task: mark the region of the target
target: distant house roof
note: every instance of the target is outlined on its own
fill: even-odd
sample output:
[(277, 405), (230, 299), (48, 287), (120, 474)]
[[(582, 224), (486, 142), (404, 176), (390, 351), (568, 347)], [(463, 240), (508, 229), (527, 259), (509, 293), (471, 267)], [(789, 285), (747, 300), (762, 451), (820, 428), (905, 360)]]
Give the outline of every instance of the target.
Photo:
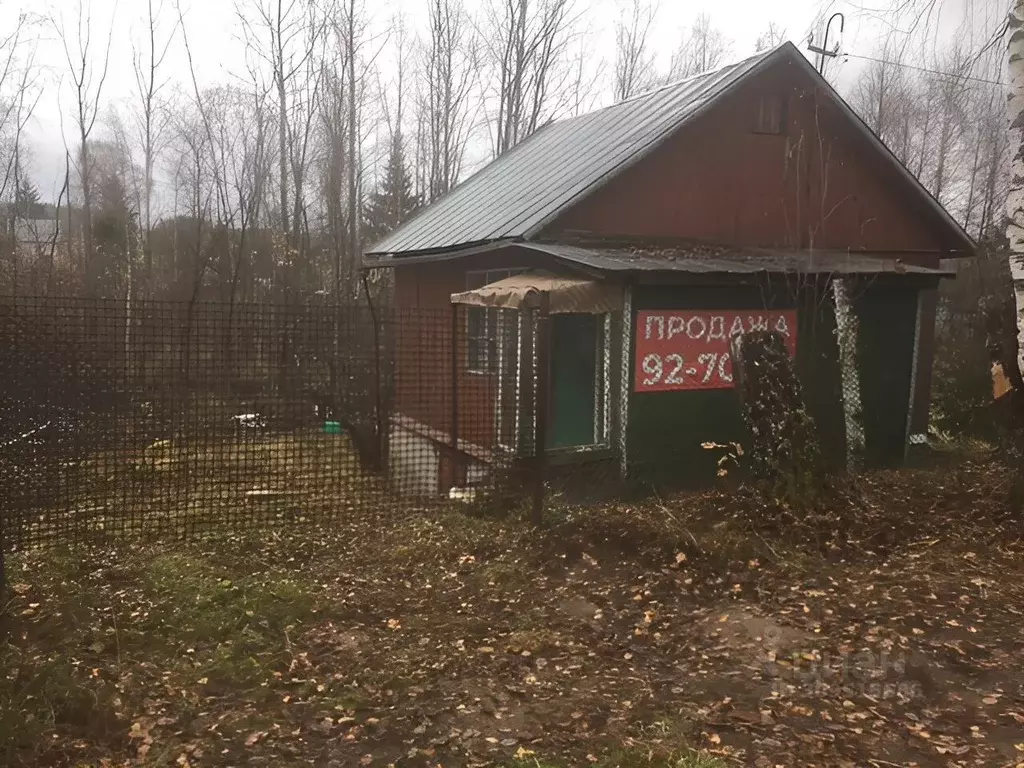
[(46, 219), (19, 219), (14, 222), (13, 234), (17, 243), (25, 245), (30, 245), (46, 244), (51, 242), (57, 230), (57, 220), (48, 218)]
[(826, 82), (790, 42), (707, 74), (702, 74), (585, 115), (548, 124), (465, 180), (366, 251), (367, 256), (400, 256), (504, 240), (529, 240), (563, 210), (638, 160), (733, 89), (744, 78), (772, 62), (791, 57), (823, 86), (856, 126), (899, 171), (969, 251), (974, 246), (971, 238)]

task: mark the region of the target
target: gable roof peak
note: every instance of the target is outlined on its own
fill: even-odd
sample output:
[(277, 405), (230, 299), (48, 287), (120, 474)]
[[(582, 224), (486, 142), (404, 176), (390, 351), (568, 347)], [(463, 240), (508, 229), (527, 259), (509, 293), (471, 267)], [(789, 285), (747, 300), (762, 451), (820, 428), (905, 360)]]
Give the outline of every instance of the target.
[(675, 130), (706, 109), (745, 77), (783, 50), (787, 45), (659, 88), (636, 97), (572, 118), (548, 123), (526, 139), (500, 155), (365, 252), (376, 255), (418, 252), (498, 240), (527, 238), (553, 216), (621, 168), (640, 158)]
[(446, 250), (503, 240), (531, 240), (560, 213), (654, 150), (679, 128), (703, 114), (747, 78), (778, 61), (791, 61), (829, 96), (852, 123), (940, 219), (953, 240), (969, 251), (974, 247), (970, 237), (821, 76), (790, 40), (771, 49), (714, 70), (663, 85), (625, 100), (579, 116), (546, 123), (532, 135), (500, 155), (365, 252), (376, 257)]
[(743, 65), (749, 62), (759, 62), (786, 48), (791, 48), (793, 53), (799, 53), (798, 49), (788, 40), (770, 49), (758, 52), (741, 60), (731, 63), (717, 66), (695, 74), (669, 81), (652, 87), (628, 97), (609, 106), (615, 107), (648, 97), (659, 92), (685, 85), (695, 80), (703, 78), (725, 69)]

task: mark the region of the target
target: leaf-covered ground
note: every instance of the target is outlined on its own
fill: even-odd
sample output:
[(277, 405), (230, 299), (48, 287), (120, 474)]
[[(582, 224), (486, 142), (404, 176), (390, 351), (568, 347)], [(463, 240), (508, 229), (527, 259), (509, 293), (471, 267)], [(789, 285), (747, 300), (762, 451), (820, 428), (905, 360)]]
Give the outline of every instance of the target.
[(11, 588), (0, 665), (0, 763), (5, 765), (374, 766), (638, 767), (976, 765), (1016, 765), (1024, 759), (1024, 546), (1008, 503), (1011, 473), (989, 462), (959, 468), (873, 475), (820, 501), (816, 514), (794, 515), (746, 491), (690, 495), (597, 507), (555, 507), (544, 530), (459, 513), (362, 519), (328, 530), (311, 526), (203, 540), (20, 555), (9, 562)]

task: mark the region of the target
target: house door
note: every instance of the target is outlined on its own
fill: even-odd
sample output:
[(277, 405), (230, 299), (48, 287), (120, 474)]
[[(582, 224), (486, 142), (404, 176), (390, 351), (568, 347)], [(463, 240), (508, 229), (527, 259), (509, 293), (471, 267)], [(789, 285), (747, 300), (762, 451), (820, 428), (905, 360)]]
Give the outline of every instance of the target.
[(547, 442), (549, 449), (591, 445), (602, 440), (603, 409), (604, 347), (603, 342), (604, 316), (591, 314), (558, 314), (551, 316), (550, 334), (551, 366), (550, 423)]

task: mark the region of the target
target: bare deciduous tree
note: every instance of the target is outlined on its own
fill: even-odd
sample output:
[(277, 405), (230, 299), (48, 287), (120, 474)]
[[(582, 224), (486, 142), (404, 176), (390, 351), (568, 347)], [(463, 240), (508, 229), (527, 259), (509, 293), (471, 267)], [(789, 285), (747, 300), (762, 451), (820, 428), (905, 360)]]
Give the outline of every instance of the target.
[(989, 232), (1004, 179), (1006, 139), (999, 117), (1002, 113), (1001, 96), (993, 83), (1000, 75), (1000, 68), (988, 57), (980, 58), (956, 42), (943, 46), (929, 40), (928, 46), (932, 51), (927, 67), (907, 66), (903, 54), (907, 46), (890, 41), (881, 47), (853, 84), (850, 101), (861, 116), (903, 162), (970, 232), (983, 236)]
[(930, 188), (935, 198), (946, 204), (952, 175), (956, 170), (961, 145), (959, 141), (964, 125), (969, 83), (966, 79), (975, 58), (958, 46), (953, 48), (937, 59), (934, 71), (943, 73), (931, 76), (929, 85), (935, 94), (935, 107), (928, 111), (935, 114), (937, 124), (935, 128), (934, 166)]
[(301, 259), (305, 241), (303, 223), (305, 212), (304, 188), (308, 169), (313, 129), (324, 77), (323, 59), (328, 20), (320, 5), (310, 0), (251, 0), (239, 12), (247, 48), (268, 66), (276, 97), (278, 157), (279, 217), (291, 257)]
[(697, 17), (688, 34), (684, 35), (680, 46), (672, 58), (670, 72), (671, 78), (684, 78), (715, 69), (724, 63), (731, 50), (731, 44), (722, 31), (712, 26), (710, 16), (702, 12)]
[(903, 65), (905, 45), (895, 43), (890, 39), (867, 65), (853, 88), (850, 99), (853, 106), (868, 125), (907, 166), (912, 166), (911, 136), (910, 125), (916, 104), (907, 70)]
[(143, 161), (141, 183), (135, 185), (135, 194), (141, 221), (140, 232), (145, 271), (145, 291), (150, 292), (153, 266), (150, 239), (153, 223), (153, 202), (154, 168), (168, 121), (168, 114), (159, 100), (161, 90), (167, 85), (160, 72), (174, 38), (176, 26), (159, 41), (158, 32), (164, 6), (163, 1), (154, 9), (153, 0), (147, 0), (144, 42), (141, 48), (133, 45), (133, 66), (137, 88), (138, 102), (133, 116)]
[(619, 15), (615, 25), (615, 76), (614, 97), (616, 101), (624, 100), (651, 87), (657, 78), (653, 53), (650, 49), (649, 36), (655, 21), (658, 6), (644, 0), (624, 0), (619, 10)]
[(108, 31), (100, 63), (94, 53), (91, 8), (87, 8), (82, 0), (76, 4), (75, 29), (68, 29), (62, 16), (50, 15), (50, 21), (62, 44), (74, 95), (75, 122), (78, 133), (79, 146), (77, 168), (82, 191), (82, 264), (87, 292), (94, 293), (97, 276), (91, 262), (93, 255), (92, 230), (92, 186), (89, 140), (100, 111), (103, 90), (108, 73), (113, 26), (116, 9), (111, 13), (111, 26)]
[(487, 112), (494, 156), (500, 155), (534, 132), (544, 122), (552, 117), (559, 83), (565, 76), (568, 63), (567, 51), (578, 19), (573, 0), (504, 0), (490, 6), (484, 36), (489, 66), (482, 75), (497, 87), (490, 99)]
[(460, 176), (468, 142), (473, 134), (476, 113), (472, 101), (473, 86), (480, 63), (478, 39), (460, 0), (429, 0), (429, 36), (424, 46), (418, 108), (421, 127), (417, 154), (425, 174), (424, 191), (429, 199), (437, 199), (452, 188)]
[(783, 43), (786, 38), (786, 31), (774, 22), (769, 22), (766, 30), (757, 36), (755, 43), (755, 52), (762, 52), (770, 50)]
[(346, 181), (347, 235), (346, 250), (349, 263), (346, 277), (351, 291), (357, 286), (361, 247), (360, 221), (362, 208), (360, 139), (362, 127), (361, 112), (362, 100), (361, 95), (365, 90), (366, 67), (361, 65), (363, 44), (367, 29), (367, 23), (360, 0), (334, 0), (338, 5), (331, 14), (335, 45), (340, 52), (340, 60), (344, 65), (343, 88), (340, 92), (345, 100), (345, 135), (347, 150), (344, 166)]
[(353, 270), (345, 268), (345, 257), (349, 244), (346, 208), (346, 183), (348, 163), (348, 104), (344, 76), (337, 73), (347, 70), (342, 54), (336, 52), (335, 59), (325, 64), (325, 85), (320, 107), (321, 155), (320, 165), (324, 236), (331, 254), (333, 296), (339, 297), (350, 291), (347, 279), (354, 274)]
[(0, 40), (0, 200), (4, 199), (7, 193), (12, 187), (16, 190), (20, 179), (16, 178), (22, 169), (22, 141), (25, 128), (37, 104), (42, 92), (36, 87), (38, 72), (35, 62), (35, 46), (28, 47), (26, 38), (30, 25), (28, 18), (22, 13), (16, 19), (12, 30)]
[(1012, 147), (1011, 151), (1012, 163), (1009, 188), (1006, 199), (1006, 213), (1008, 217), (1007, 233), (1010, 254), (1009, 259), (1016, 306), (1018, 337), (1018, 368), (1024, 377), (1024, 140), (1024, 50), (1024, 0), (1014, 0), (1009, 15), (1008, 61), (1010, 82), (1008, 105)]

